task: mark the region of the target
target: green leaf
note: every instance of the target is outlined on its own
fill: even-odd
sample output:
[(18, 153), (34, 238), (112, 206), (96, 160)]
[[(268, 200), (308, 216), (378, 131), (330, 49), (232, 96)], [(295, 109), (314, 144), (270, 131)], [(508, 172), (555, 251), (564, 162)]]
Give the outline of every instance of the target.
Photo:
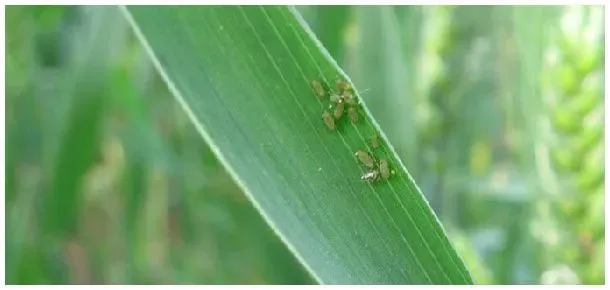
[[(173, 94), (219, 159), (274, 230), (320, 283), (333, 284), (472, 284), (470, 275), (450, 244), (441, 226), (408, 173), (362, 103), (360, 122), (353, 124), (346, 118), (338, 123), (338, 131), (330, 131), (320, 117), (330, 101), (317, 99), (309, 84), (310, 80), (321, 79), (331, 85), (337, 77), (347, 78), (315, 38), (294, 9), (280, 6), (216, 7), (134, 7), (123, 9)], [(388, 180), (368, 183), (359, 180), (365, 170), (353, 155), (357, 149), (372, 150), (368, 138), (375, 133), (381, 134), (383, 146), (373, 152), (379, 158), (386, 158), (397, 173)]]
[[(308, 23), (326, 49), (333, 58), (339, 61), (343, 59), (345, 34), (349, 24), (351, 7), (349, 6), (343, 6), (323, 5), (309, 7), (303, 6), (299, 6), (299, 13), (304, 16), (305, 20), (309, 20)], [(307, 9), (311, 10), (310, 14), (313, 14), (310, 19), (306, 18), (301, 11)]]
[[(58, 134), (49, 141), (54, 149), (50, 169), (52, 181), (49, 186), (48, 193), (44, 199), (41, 223), (46, 234), (62, 238), (68, 237), (76, 232), (83, 198), (81, 187), (84, 176), (91, 166), (95, 164), (99, 157), (100, 145), (103, 136), (104, 114), (107, 108), (106, 77), (114, 51), (125, 35), (125, 23), (120, 21), (121, 14), (112, 8), (84, 7), (83, 13), (89, 21), (81, 27), (79, 47), (75, 52), (75, 59), (66, 78), (61, 96), (55, 99), (59, 102), (65, 102), (66, 106), (61, 114), (56, 128), (50, 125), (45, 125)], [(113, 25), (101, 25), (108, 21)]]
[[(353, 77), (355, 83), (366, 91), (363, 97), (376, 120), (387, 135), (389, 140), (393, 144), (402, 160), (409, 164), (414, 164), (416, 151), (415, 144), (415, 111), (416, 59), (415, 51), (417, 46), (413, 31), (408, 31), (406, 25), (400, 26), (393, 7), (387, 6), (377, 6), (365, 7), (355, 7), (356, 31), (353, 58), (348, 60), (350, 73)], [(403, 48), (402, 42), (408, 41), (410, 51)], [(401, 33), (405, 39), (401, 42)], [(414, 10), (409, 13), (415, 14)], [(409, 8), (415, 10), (418, 8)]]

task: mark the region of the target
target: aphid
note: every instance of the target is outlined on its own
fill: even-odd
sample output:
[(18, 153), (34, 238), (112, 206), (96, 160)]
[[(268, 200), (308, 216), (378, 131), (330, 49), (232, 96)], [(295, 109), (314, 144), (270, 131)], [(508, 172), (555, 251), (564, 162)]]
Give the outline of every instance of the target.
[(373, 138), (372, 136), (371, 141), (372, 147), (376, 149), (380, 147), (380, 145), (379, 140), (377, 135), (373, 135)]
[(335, 119), (340, 119), (343, 114), (345, 106), (345, 103), (341, 102), (336, 105), (338, 106), (336, 106), (333, 114)]
[(325, 89), (324, 88), (320, 82), (316, 80), (312, 80), (311, 83), (311, 85), (313, 89), (316, 94), (317, 95), (322, 98), (323, 97), (326, 95)]
[(336, 128), (334, 120), (331, 114), (326, 110), (324, 110), (324, 112), (322, 116), (324, 122), (327, 127), (332, 130), (336, 130), (334, 129)]
[(357, 103), (351, 92), (347, 90), (342, 93), (342, 100), (343, 100), (347, 103), (351, 105), (356, 105)]
[(348, 116), (350, 120), (354, 123), (356, 123), (357, 122), (359, 118), (358, 113), (355, 107), (354, 106), (350, 106), (348, 109)]
[(371, 171), (366, 172), (361, 176), (361, 180), (369, 182), (377, 180), (379, 176), (379, 171), (375, 170), (371, 170)]
[(331, 102), (338, 103), (342, 103), (343, 101), (343, 97), (340, 95), (336, 94), (332, 93), (334, 94), (331, 94), (330, 98)]
[(382, 177), (382, 178), (387, 180), (390, 176), (391, 172), (389, 168), (388, 163), (385, 159), (381, 159), (379, 162), (379, 170)]
[(351, 87), (350, 83), (347, 82), (342, 80), (336, 80), (336, 85), (337, 89), (341, 91), (345, 91), (351, 89)]
[(373, 158), (366, 152), (362, 150), (358, 150), (355, 154), (358, 158), (365, 166), (369, 168), (373, 168), (375, 164)]

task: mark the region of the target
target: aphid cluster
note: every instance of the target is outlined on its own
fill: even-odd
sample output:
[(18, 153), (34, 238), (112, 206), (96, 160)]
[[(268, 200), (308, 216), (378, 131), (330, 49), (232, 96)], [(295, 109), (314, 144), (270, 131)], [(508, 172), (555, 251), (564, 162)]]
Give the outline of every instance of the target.
[(323, 122), (330, 130), (334, 130), (337, 128), (336, 121), (340, 120), (347, 111), (348, 118), (354, 123), (359, 120), (359, 114), (357, 108), (358, 103), (355, 98), (350, 84), (348, 82), (341, 80), (335, 81), (336, 93), (326, 87), (323, 83), (317, 80), (312, 80), (311, 83), (312, 88), (317, 96), (324, 99), (328, 96), (331, 103), (328, 109), (325, 109), (322, 115)]
[(358, 122), (359, 116), (357, 109), (357, 102), (353, 94), (351, 86), (348, 82), (340, 80), (336, 80), (336, 88), (338, 89), (338, 93), (331, 94), (330, 98), (331, 102), (336, 104), (335, 106), (334, 117), (337, 119), (341, 118), (345, 110), (346, 103), (347, 105), (347, 114), (349, 119), (354, 123)]
[[(358, 107), (358, 102), (353, 94), (352, 86), (344, 80), (338, 80), (335, 82), (336, 92), (331, 91), (326, 84), (317, 80), (312, 80), (311, 85), (314, 92), (319, 98), (324, 99), (329, 98), (330, 102), (329, 108), (324, 110), (322, 117), (324, 123), (329, 130), (337, 130), (337, 123), (343, 116), (346, 112), (349, 119), (354, 123), (358, 122), (359, 118)], [(355, 154), (357, 158), (368, 170), (361, 176), (361, 180), (368, 182), (378, 181), (380, 178), (386, 180), (396, 173), (390, 169), (388, 162), (384, 159), (377, 160), (373, 154), (359, 149)], [(377, 149), (381, 146), (378, 136), (374, 135), (371, 140), (372, 149)]]
[[(395, 174), (394, 170), (391, 170), (387, 161), (388, 160), (382, 159), (376, 160), (372, 154), (367, 152), (363, 150), (359, 150), (354, 154), (359, 160), (368, 170), (361, 176), (361, 180), (369, 182), (377, 181), (380, 177), (386, 181), (391, 175)], [(371, 144), (375, 149), (380, 147), (379, 141), (376, 135), (371, 139)]]

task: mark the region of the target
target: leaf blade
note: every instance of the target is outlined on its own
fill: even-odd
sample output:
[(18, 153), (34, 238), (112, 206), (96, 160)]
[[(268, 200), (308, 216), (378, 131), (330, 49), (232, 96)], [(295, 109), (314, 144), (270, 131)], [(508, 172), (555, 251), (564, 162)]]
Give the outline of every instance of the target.
[[(331, 284), (408, 283), (472, 283), (462, 263), (453, 264), (457, 257), (438, 223), (409, 175), (397, 166), (399, 176), (386, 183), (372, 185), (360, 182), (359, 177), (363, 173), (352, 153), (359, 147), (366, 147), (366, 136), (376, 131), (371, 123), (342, 126), (342, 132), (328, 132), (320, 117), (325, 105), (315, 97), (309, 86), (309, 80), (322, 77), (328, 81), (344, 74), (318, 47), (291, 10), (284, 7), (193, 7), (185, 8), (130, 7), (124, 10), (172, 91), (201, 134), (265, 219), (319, 282)], [(382, 151), (392, 164), (401, 164), (391, 148)]]

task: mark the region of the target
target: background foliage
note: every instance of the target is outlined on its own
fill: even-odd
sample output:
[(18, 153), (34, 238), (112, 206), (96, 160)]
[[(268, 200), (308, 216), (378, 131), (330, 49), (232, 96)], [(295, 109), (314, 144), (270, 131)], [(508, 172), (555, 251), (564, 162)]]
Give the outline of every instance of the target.
[[(302, 7), (297, 7), (326, 48), (364, 93), (367, 104), (436, 212), (477, 283), (604, 283), (604, 140), (603, 136), (604, 54), (603, 7), (389, 7)], [(122, 15), (115, 7), (7, 6), (6, 11), (6, 211), (6, 283), (200, 283), (309, 284), (314, 282), (259, 216), (215, 158), (168, 91)]]

